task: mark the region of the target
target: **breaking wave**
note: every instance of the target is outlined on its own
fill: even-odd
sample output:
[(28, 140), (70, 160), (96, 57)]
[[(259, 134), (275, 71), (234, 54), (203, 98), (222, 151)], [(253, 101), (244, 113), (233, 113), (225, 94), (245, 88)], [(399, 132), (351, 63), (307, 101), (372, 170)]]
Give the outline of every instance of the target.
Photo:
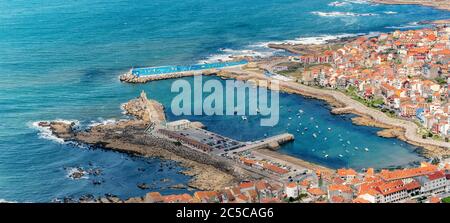
[(327, 12), (315, 11), (310, 13), (323, 17), (361, 17), (372, 16), (376, 16), (379, 14), (375, 13), (362, 13), (344, 12), (340, 12), (336, 11), (332, 12)]
[(325, 35), (310, 37), (301, 37), (289, 40), (260, 42), (243, 47), (243, 49), (239, 50), (223, 48), (219, 50), (218, 54), (213, 54), (206, 58), (199, 61), (199, 63), (208, 63), (222, 61), (227, 61), (231, 60), (235, 57), (240, 56), (249, 56), (263, 58), (267, 58), (272, 56), (283, 55), (289, 54), (283, 50), (269, 48), (269, 44), (324, 44), (328, 41), (332, 40), (336, 40), (342, 38), (354, 37), (364, 35), (364, 33), (359, 33), (357, 34), (345, 34), (329, 35)]
[[(64, 144), (68, 144), (68, 142), (65, 142), (63, 139), (59, 138), (53, 134), (50, 128), (51, 127), (44, 126), (40, 126), (39, 123), (43, 122), (47, 122), (49, 121), (42, 120), (40, 121), (33, 122), (28, 126), (34, 129), (38, 130), (38, 134), (39, 138), (40, 138), (52, 141), (57, 143)], [(65, 124), (75, 123), (75, 126), (79, 126), (79, 121), (75, 120), (65, 120), (59, 119), (54, 121), (58, 122), (67, 123)]]

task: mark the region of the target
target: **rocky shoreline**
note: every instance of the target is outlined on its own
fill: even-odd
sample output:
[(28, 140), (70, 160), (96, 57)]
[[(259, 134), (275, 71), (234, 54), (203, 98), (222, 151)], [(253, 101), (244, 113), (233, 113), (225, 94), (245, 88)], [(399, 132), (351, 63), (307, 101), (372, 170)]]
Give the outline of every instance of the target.
[(450, 12), (450, 1), (442, 0), (371, 0), (372, 2), (377, 3), (383, 4), (400, 5), (421, 5), (435, 8), (443, 10), (449, 10)]
[(225, 159), (215, 156), (195, 151), (191, 149), (165, 139), (155, 137), (145, 133), (145, 130), (150, 122), (160, 122), (166, 119), (165, 117), (162, 105), (157, 102), (152, 100), (148, 100), (146, 95), (143, 91), (138, 98), (126, 103), (123, 107), (127, 113), (133, 115), (135, 119), (119, 121), (115, 123), (109, 123), (94, 126), (86, 130), (77, 130), (74, 122), (62, 122), (58, 121), (40, 122), (38, 126), (49, 128), (55, 136), (67, 142), (76, 142), (104, 149), (117, 151), (145, 157), (154, 157), (177, 162), (181, 166), (185, 168), (181, 173), (192, 177), (187, 186), (189, 188), (201, 190), (218, 190), (242, 180), (249, 180), (254, 179), (247, 172)]

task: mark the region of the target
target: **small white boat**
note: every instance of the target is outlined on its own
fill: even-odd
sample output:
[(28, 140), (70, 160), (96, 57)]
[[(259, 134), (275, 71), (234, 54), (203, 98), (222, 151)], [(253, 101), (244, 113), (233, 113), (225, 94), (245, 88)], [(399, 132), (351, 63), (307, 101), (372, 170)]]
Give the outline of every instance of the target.
[(327, 154), (323, 157), (328, 158), (330, 156)]
[(360, 150), (359, 149), (357, 146), (353, 148), (356, 150)]
[(260, 112), (260, 111), (257, 107), (256, 112), (258, 115)]
[(315, 128), (319, 128), (318, 124), (317, 126), (316, 124)]
[(292, 120), (292, 118), (290, 117), (287, 119)]
[(328, 128), (329, 131), (331, 131), (331, 128)]
[(348, 142), (346, 143), (350, 145), (351, 144), (350, 141), (346, 141)]
[(324, 137), (325, 142), (327, 139), (327, 137)]
[(304, 113), (304, 112), (301, 108), (299, 111), (300, 114)]
[(314, 138), (317, 138), (317, 135), (314, 133), (312, 134)]
[(247, 120), (247, 117), (245, 116), (241, 116), (242, 121), (243, 120)]
[(363, 149), (367, 152), (370, 150), (367, 148)]
[(300, 134), (304, 135), (306, 133), (303, 132)]
[(300, 132), (300, 130), (298, 129), (295, 131)]
[(347, 153), (349, 153), (349, 151), (347, 150), (344, 151)]
[(340, 155), (338, 156), (342, 158), (344, 156), (342, 154), (338, 154)]

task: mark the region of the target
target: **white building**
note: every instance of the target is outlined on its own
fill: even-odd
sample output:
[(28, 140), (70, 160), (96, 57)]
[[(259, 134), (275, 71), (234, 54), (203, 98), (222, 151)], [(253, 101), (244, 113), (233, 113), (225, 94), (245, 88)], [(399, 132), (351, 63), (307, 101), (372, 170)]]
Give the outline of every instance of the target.
[(420, 183), (421, 187), (420, 191), (422, 195), (426, 195), (437, 194), (445, 192), (447, 187), (447, 181), (446, 177), (444, 173), (440, 171), (424, 176), (416, 177), (416, 180)]
[(287, 184), (285, 188), (285, 190), (287, 198), (297, 198), (299, 195), (299, 189), (297, 184), (293, 182), (292, 182), (288, 184)]

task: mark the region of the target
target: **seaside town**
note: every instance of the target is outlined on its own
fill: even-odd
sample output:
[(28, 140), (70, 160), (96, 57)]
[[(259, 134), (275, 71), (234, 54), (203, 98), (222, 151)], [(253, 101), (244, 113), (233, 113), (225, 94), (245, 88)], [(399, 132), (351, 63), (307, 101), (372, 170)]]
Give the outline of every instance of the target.
[[(162, 195), (158, 192), (151, 192), (140, 198), (133, 198), (123, 202), (173, 203), (284, 203), (288, 202), (299, 203), (413, 203), (434, 203), (449, 202), (450, 182), (450, 163), (443, 164), (439, 163), (434, 164), (422, 162), (419, 167), (395, 170), (382, 170), (377, 172), (372, 168), (368, 168), (365, 172), (359, 173), (352, 169), (339, 169), (333, 172), (309, 172), (293, 177), (287, 182), (283, 184), (264, 180), (242, 182), (233, 186), (224, 188), (218, 191), (198, 191), (191, 194), (180, 194)], [(99, 202), (112, 202), (105, 198)]]
[[(412, 162), (407, 165), (358, 169), (345, 167), (334, 169), (278, 152), (281, 145), (295, 140), (294, 135), (287, 132), (253, 141), (239, 141), (208, 130), (202, 123), (184, 119), (167, 121), (164, 105), (148, 97), (144, 90), (139, 96), (120, 106), (127, 118), (119, 121), (106, 122), (83, 129), (73, 121), (38, 121), (32, 124), (45, 133), (53, 136), (62, 142), (75, 142), (89, 147), (122, 152), (145, 157), (155, 157), (175, 162), (186, 169), (178, 173), (192, 177), (188, 182), (166, 186), (184, 192), (170, 194), (165, 191), (156, 191), (156, 183), (140, 182), (136, 186), (147, 194), (141, 197), (122, 198), (109, 194), (105, 197), (83, 196), (79, 198), (55, 199), (54, 202), (111, 203), (450, 203), (450, 93), (450, 21), (441, 21), (420, 29), (336, 39), (316, 44), (296, 44), (292, 43), (268, 44), (269, 48), (291, 52), (288, 56), (284, 54), (265, 57), (242, 55), (233, 55), (227, 60), (184, 66), (165, 66), (134, 68), (119, 77), (122, 82), (138, 84), (167, 79), (201, 75), (216, 75), (224, 79), (228, 78), (250, 82), (256, 86), (270, 88), (269, 83), (275, 80), (280, 83), (280, 89), (274, 89), (327, 101), (334, 115), (350, 113), (357, 114), (352, 123), (371, 126), (383, 129), (378, 136), (397, 138), (418, 147), (417, 151), (424, 151), (422, 162)], [(86, 171), (76, 167), (69, 176), (73, 180), (80, 180), (87, 174), (101, 175), (100, 169)], [(384, 130), (394, 130), (400, 132), (395, 134), (380, 134)], [(244, 123), (248, 117), (234, 111), (234, 115), (239, 115)], [(370, 150), (366, 147), (360, 150), (368, 154)], [(323, 150), (324, 160), (330, 157)], [(298, 117), (304, 112), (300, 108)], [(101, 181), (92, 182), (100, 186)], [(258, 82), (263, 79), (270, 82)], [(164, 171), (161, 165), (159, 171)]]
[[(413, 120), (423, 126), (422, 137), (448, 141), (450, 136), (450, 115), (449, 87), (450, 81), (449, 77), (450, 67), (450, 27), (443, 27), (404, 31), (397, 31), (387, 34), (382, 34), (376, 37), (360, 37), (335, 50), (326, 50), (315, 54), (292, 57), (291, 61), (298, 61), (303, 65), (302, 74), (298, 81), (306, 85), (311, 85), (343, 91), (354, 99), (362, 102), (368, 106), (380, 109), (391, 116)], [(289, 74), (296, 73), (297, 69), (287, 66), (276, 66), (276, 70)]]
[[(149, 99), (143, 91), (139, 97), (121, 106), (126, 113), (138, 119), (101, 125), (80, 133), (73, 129), (73, 123), (43, 122), (38, 125), (49, 129), (59, 138), (91, 144), (109, 144), (110, 149), (148, 155), (174, 158), (174, 154), (181, 157), (175, 160), (185, 163), (187, 158), (192, 168), (192, 161), (208, 165), (216, 174), (215, 179), (209, 179), (211, 172), (195, 169), (189, 187), (197, 191), (193, 193), (163, 195), (158, 192), (150, 192), (146, 196), (121, 200), (116, 197), (90, 200), (100, 202), (124, 202), (187, 203), (196, 202), (237, 203), (256, 202), (260, 203), (283, 202), (327, 203), (431, 203), (448, 202), (450, 183), (450, 162), (445, 154), (427, 156), (431, 162), (422, 162), (420, 166), (403, 169), (377, 169), (370, 168), (362, 170), (344, 169), (334, 170), (276, 152), (280, 145), (294, 140), (294, 136), (286, 133), (251, 142), (240, 142), (206, 130), (202, 124), (185, 120), (166, 122), (163, 106), (159, 102)], [(370, 108), (379, 110), (389, 117), (415, 122), (420, 138), (447, 144), (450, 136), (449, 70), (450, 66), (450, 28), (445, 25), (430, 28), (396, 32), (374, 36), (362, 36), (319, 46), (299, 46), (303, 49), (310, 47), (315, 49), (297, 56), (257, 60), (230, 62), (202, 65), (137, 69), (121, 77), (122, 81), (137, 83), (169, 78), (215, 73), (217, 68), (225, 68), (221, 72), (229, 73), (252, 74), (251, 67), (266, 65), (265, 73), (257, 75), (293, 83), (340, 92)], [(140, 149), (146, 145), (163, 147), (173, 155)], [(297, 46), (283, 45), (277, 47), (292, 51)], [(134, 134), (133, 138), (120, 134), (126, 130)]]

